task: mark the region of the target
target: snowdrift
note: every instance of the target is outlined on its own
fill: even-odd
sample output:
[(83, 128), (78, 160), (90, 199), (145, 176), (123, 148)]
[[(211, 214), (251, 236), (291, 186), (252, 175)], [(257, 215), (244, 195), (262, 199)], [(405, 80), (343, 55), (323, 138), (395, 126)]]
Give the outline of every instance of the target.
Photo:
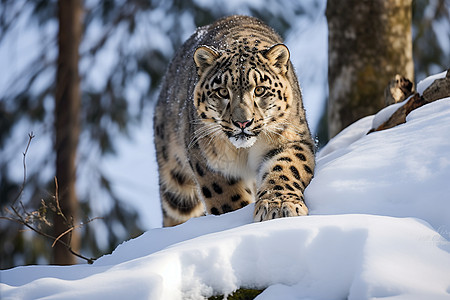
[[(201, 299), (217, 294), (229, 294), (240, 287), (266, 289), (256, 299), (450, 299), (450, 97), (424, 106), (412, 112), (408, 117), (406, 123), (388, 130), (366, 134), (381, 119), (386, 119), (393, 110), (388, 107), (375, 116), (366, 117), (347, 128), (318, 153), (315, 177), (306, 191), (306, 199), (310, 209), (311, 216), (280, 219), (259, 223), (252, 223), (253, 204), (235, 212), (219, 216), (208, 216), (191, 220), (177, 227), (151, 230), (139, 237), (122, 244), (110, 255), (103, 256), (92, 265), (80, 265), (67, 267), (45, 266), (30, 266), (1, 271), (0, 295), (2, 299)], [(423, 82), (417, 89), (421, 90), (430, 82)]]

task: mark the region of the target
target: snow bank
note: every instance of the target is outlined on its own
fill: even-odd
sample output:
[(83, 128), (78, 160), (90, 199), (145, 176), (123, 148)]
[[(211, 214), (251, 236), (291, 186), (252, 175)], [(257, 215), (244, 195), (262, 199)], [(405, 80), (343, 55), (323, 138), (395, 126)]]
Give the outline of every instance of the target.
[[(405, 217), (414, 216), (425, 220), (436, 228), (442, 226), (450, 229), (450, 200), (449, 196), (450, 160), (450, 97), (425, 106), (412, 112), (407, 119), (407, 123), (388, 130), (377, 132), (363, 136), (346, 147), (319, 157), (316, 175), (305, 194), (311, 214), (361, 213)], [(370, 122), (362, 120), (346, 131), (368, 132)], [(343, 138), (349, 140), (347, 133), (343, 131)]]
[[(174, 244), (164, 249), (126, 262), (103, 266), (102, 259), (92, 266), (60, 267), (21, 267), (2, 272), (2, 299), (97, 299), (106, 297), (110, 299), (122, 299), (126, 297), (136, 299), (202, 299), (215, 293), (229, 293), (241, 286), (259, 288), (270, 286), (258, 299), (282, 299), (289, 295), (299, 298), (308, 297), (314, 299), (365, 299), (371, 297), (401, 296), (407, 300), (412, 295), (432, 298), (449, 296), (450, 280), (448, 273), (450, 266), (449, 243), (425, 223), (417, 219), (362, 215), (341, 215), (337, 216), (312, 216), (301, 218), (282, 219), (261, 223), (253, 223), (222, 231), (215, 232)], [(193, 234), (212, 222), (224, 224), (245, 212), (250, 216), (253, 206), (236, 213), (227, 214), (221, 217), (207, 217), (194, 220), (177, 228), (178, 233)], [(158, 243), (150, 234), (126, 243), (121, 247), (132, 246), (136, 242), (150, 245)], [(113, 254), (120, 262), (126, 252)], [(42, 274), (29, 275), (29, 270), (38, 271)], [(176, 232), (169, 229), (166, 236)]]
[(30, 266), (1, 271), (0, 296), (4, 299), (203, 299), (214, 294), (229, 294), (240, 287), (266, 289), (256, 299), (365, 299), (374, 298), (397, 299), (450, 299), (450, 184), (450, 97), (419, 108), (409, 115), (406, 123), (391, 129), (366, 135), (376, 116), (367, 117), (353, 124), (332, 140), (317, 156), (317, 167), (315, 177), (306, 191), (306, 197), (312, 216), (281, 219), (252, 224), (253, 205), (223, 216), (208, 216), (191, 220), (177, 227), (151, 230), (139, 237), (122, 244), (110, 255), (102, 257), (91, 266), (85, 265), (66, 267), (44, 266)]
[[(424, 106), (411, 112), (407, 117), (407, 122), (388, 130), (366, 134), (372, 127), (376, 119), (388, 118), (398, 104), (391, 105), (375, 115), (362, 119), (345, 129), (325, 146), (317, 155), (317, 164), (315, 177), (307, 189), (305, 195), (311, 214), (331, 214), (360, 213), (403, 217), (414, 216), (425, 220), (436, 228), (445, 228), (450, 232), (450, 200), (449, 196), (450, 160), (450, 97)], [(445, 77), (446, 71), (421, 81), (417, 88), (421, 92), (436, 79)]]

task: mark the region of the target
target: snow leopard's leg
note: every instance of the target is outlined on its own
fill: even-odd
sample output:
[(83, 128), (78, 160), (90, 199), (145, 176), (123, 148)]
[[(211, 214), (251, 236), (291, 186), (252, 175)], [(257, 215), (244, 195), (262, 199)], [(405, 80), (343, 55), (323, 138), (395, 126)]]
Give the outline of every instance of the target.
[(198, 192), (203, 200), (206, 208), (206, 213), (217, 215), (236, 210), (245, 206), (254, 201), (255, 185), (253, 180), (245, 180), (241, 178), (225, 176), (220, 173), (210, 169), (207, 165), (200, 160), (193, 160), (192, 165), (196, 178), (198, 186)]
[(284, 217), (307, 215), (308, 209), (304, 201), (304, 191), (306, 187), (312, 179), (315, 164), (314, 155), (314, 147), (311, 142), (303, 140), (298, 142), (294, 142), (272, 150), (267, 153), (261, 166), (260, 185), (258, 188), (257, 201), (255, 205), (254, 218), (255, 221), (261, 221)]
[(180, 224), (191, 218), (200, 216), (204, 214), (204, 207), (197, 195), (197, 186), (191, 169), (186, 159), (180, 159), (180, 153), (183, 151), (177, 151), (177, 147), (169, 147), (167, 140), (168, 132), (162, 133), (161, 129), (157, 128), (155, 137), (156, 151), (159, 170), (159, 178), (160, 194), (164, 226), (172, 226)]
[(200, 216), (204, 214), (204, 208), (202, 203), (197, 196), (197, 186), (190, 173), (176, 164), (169, 164), (160, 166), (160, 192), (163, 216), (163, 226), (172, 226), (180, 224), (191, 218)]

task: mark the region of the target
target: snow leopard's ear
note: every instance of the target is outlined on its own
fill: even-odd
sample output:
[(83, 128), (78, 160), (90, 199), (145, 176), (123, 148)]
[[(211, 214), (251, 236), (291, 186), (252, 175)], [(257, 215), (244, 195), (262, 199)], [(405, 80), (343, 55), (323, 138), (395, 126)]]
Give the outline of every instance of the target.
[(196, 50), (194, 54), (194, 60), (197, 67), (198, 74), (200, 75), (211, 66), (220, 55), (219, 52), (212, 47), (208, 46), (201, 46), (196, 49)]
[(268, 49), (263, 52), (264, 57), (268, 59), (270, 63), (276, 71), (284, 75), (287, 72), (289, 63), (290, 54), (288, 48), (283, 44), (275, 44)]

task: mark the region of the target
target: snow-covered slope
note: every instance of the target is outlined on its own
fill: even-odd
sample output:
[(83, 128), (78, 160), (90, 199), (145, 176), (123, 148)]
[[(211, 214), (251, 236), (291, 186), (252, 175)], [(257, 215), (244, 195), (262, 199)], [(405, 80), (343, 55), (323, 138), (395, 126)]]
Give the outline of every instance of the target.
[(216, 294), (228, 294), (240, 287), (268, 288), (256, 299), (367, 299), (376, 297), (390, 299), (450, 299), (450, 97), (414, 110), (408, 117), (406, 123), (391, 129), (366, 135), (373, 125), (374, 116), (363, 119), (350, 126), (334, 139), (318, 154), (316, 174), (306, 193), (311, 216), (281, 219), (259, 223), (252, 223), (253, 204), (238, 211), (220, 216), (208, 216), (191, 220), (177, 227), (151, 230), (139, 237), (122, 244), (111, 254), (101, 258), (92, 265), (80, 265), (67, 267), (41, 266), (18, 267), (0, 272), (0, 299), (201, 299)]

